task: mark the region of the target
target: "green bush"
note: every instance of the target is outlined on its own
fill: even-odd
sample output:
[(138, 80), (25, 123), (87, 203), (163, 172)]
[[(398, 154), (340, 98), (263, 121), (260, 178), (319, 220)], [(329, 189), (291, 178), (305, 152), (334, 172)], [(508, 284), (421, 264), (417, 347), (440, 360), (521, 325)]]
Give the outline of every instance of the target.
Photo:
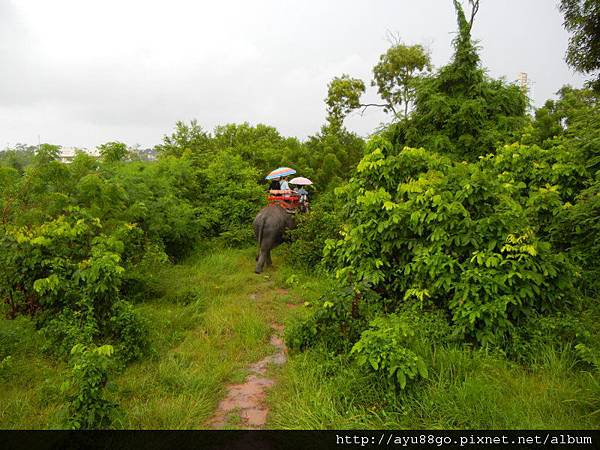
[(398, 305), (413, 297), (429, 300), (452, 315), (454, 325), (465, 334), (484, 344), (491, 343), (510, 331), (512, 324), (535, 311), (551, 311), (563, 306), (573, 294), (574, 268), (565, 254), (555, 251), (551, 244), (536, 234), (536, 213), (546, 205), (541, 201), (536, 209), (528, 206), (529, 197), (519, 197), (519, 184), (503, 180), (498, 173), (487, 168), (487, 160), (476, 164), (454, 163), (445, 158), (421, 149), (406, 149), (396, 152), (384, 138), (376, 137), (369, 144), (370, 153), (359, 164), (356, 175), (341, 192), (347, 206), (345, 213), (348, 218), (342, 240), (329, 241), (325, 252), (338, 269), (338, 276), (353, 283), (366, 283), (387, 298), (394, 299)]
[(476, 45), (471, 38), (471, 26), (466, 19), (459, 2), (454, 1), (457, 12), (458, 32), (454, 42), (454, 56), (449, 64), (440, 68), (436, 74), (421, 81), (416, 88), (415, 108), (408, 120), (403, 120), (391, 126), (387, 133), (390, 139), (399, 147), (424, 147), (431, 151), (450, 155), (460, 160), (477, 161), (478, 157), (493, 152), (503, 144), (517, 140), (523, 128), (529, 121), (526, 113), (528, 100), (517, 85), (489, 78), (481, 65)]
[(411, 326), (393, 313), (385, 316), (376, 318), (369, 323), (369, 328), (361, 333), (361, 337), (353, 346), (350, 354), (355, 356), (357, 363), (361, 366), (384, 374), (391, 386), (398, 386), (401, 390), (405, 388), (408, 380), (412, 380), (418, 377), (428, 378), (428, 371), (424, 360), (411, 349), (411, 342), (414, 338), (414, 332)]
[[(354, 343), (360, 338), (360, 333), (366, 328), (368, 321), (379, 313), (382, 307), (378, 301), (378, 294), (368, 290), (364, 295), (350, 288), (332, 290), (323, 296), (316, 305), (308, 305), (314, 307), (314, 311), (308, 319), (296, 322), (286, 329), (285, 340), (288, 347), (292, 350), (302, 350), (320, 343), (332, 352), (339, 353), (349, 351)], [(362, 298), (367, 294), (367, 299)]]
[(126, 363), (140, 358), (148, 352), (149, 348), (149, 339), (148, 324), (143, 322), (135, 311), (133, 307), (129, 302), (121, 300), (113, 304), (110, 320), (111, 340), (114, 344), (116, 353), (120, 360)]
[(70, 379), (60, 387), (67, 396), (67, 408), (64, 426), (71, 429), (105, 429), (110, 427), (118, 412), (118, 405), (114, 402), (107, 399), (105, 395), (113, 350), (112, 346), (108, 345), (97, 347), (90, 347), (79, 344), (71, 349), (72, 365)]
[(325, 267), (320, 264), (323, 257), (323, 250), (328, 239), (335, 239), (339, 237), (339, 233), (341, 226), (341, 217), (336, 207), (336, 200), (332, 190), (320, 196), (318, 201), (311, 205), (311, 211), (305, 214), (299, 214), (296, 216), (297, 226), (294, 230), (289, 231), (290, 241), (287, 259), (291, 265), (297, 267), (312, 271), (315, 271)]
[(46, 337), (46, 347), (59, 354), (65, 354), (77, 343), (88, 345), (98, 340), (127, 338), (128, 351), (123, 354), (125, 361), (140, 354), (138, 350), (145, 347), (145, 333), (139, 319), (120, 297), (120, 288), (124, 271), (121, 255), (125, 247), (118, 234), (106, 235), (101, 233), (102, 225), (99, 219), (90, 216), (74, 207), (68, 214), (38, 226), (28, 227), (8, 227), (3, 235), (4, 251), (0, 256), (3, 267), (0, 277), (0, 295), (8, 305), (10, 314), (26, 313), (34, 317), (38, 326)]

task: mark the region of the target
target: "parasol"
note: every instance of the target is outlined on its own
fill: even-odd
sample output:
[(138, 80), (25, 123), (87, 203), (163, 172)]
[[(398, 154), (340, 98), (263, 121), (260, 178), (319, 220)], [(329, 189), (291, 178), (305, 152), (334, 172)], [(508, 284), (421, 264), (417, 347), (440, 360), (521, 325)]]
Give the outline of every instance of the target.
[(290, 184), (301, 185), (311, 185), (313, 184), (311, 180), (307, 178), (303, 177), (296, 177), (289, 181)]
[(281, 177), (294, 174), (297, 172), (293, 169), (288, 167), (280, 167), (270, 172), (265, 178), (269, 180), (272, 179)]

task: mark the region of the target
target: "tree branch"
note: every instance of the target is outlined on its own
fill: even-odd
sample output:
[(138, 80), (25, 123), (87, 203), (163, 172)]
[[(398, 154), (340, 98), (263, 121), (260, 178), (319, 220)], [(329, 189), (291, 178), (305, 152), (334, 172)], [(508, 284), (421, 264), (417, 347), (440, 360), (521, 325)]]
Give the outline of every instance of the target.
[(473, 25), (474, 19), (479, 9), (480, 0), (468, 0), (471, 5), (471, 13), (469, 23), (469, 31), (471, 30)]
[[(362, 116), (364, 112), (365, 112), (367, 108), (372, 106), (377, 107), (390, 108), (390, 105), (386, 104), (380, 104), (370, 103), (368, 104), (360, 104), (359, 107), (362, 108), (361, 115)], [(392, 108), (391, 108), (392, 110), (394, 109)]]

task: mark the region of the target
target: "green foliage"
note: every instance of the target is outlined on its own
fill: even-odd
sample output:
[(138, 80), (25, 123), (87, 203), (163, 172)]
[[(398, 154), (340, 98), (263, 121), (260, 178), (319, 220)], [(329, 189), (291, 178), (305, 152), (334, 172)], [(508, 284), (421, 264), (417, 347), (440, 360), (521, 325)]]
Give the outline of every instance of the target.
[(107, 386), (113, 346), (105, 345), (98, 347), (89, 347), (79, 344), (73, 347), (71, 351), (72, 365), (70, 380), (63, 383), (61, 388), (67, 395), (67, 415), (64, 425), (70, 429), (105, 429), (110, 427), (116, 415), (118, 406), (112, 401), (105, 398), (105, 390)]
[(52, 161), (56, 161), (60, 155), (60, 146), (45, 143), (39, 145), (36, 150), (35, 153), (34, 161), (36, 165), (43, 165), (48, 163)]
[[(523, 142), (536, 142), (548, 151), (536, 150), (534, 159), (530, 160), (531, 169), (522, 173), (533, 179), (537, 179), (536, 186), (542, 187), (542, 180), (549, 180), (555, 191), (552, 195), (563, 202), (562, 207), (549, 209), (546, 215), (547, 231), (557, 246), (568, 251), (583, 270), (580, 288), (586, 295), (597, 296), (600, 289), (598, 282), (600, 249), (598, 219), (600, 212), (599, 194), (600, 190), (600, 110), (597, 93), (587, 89), (576, 90), (567, 86), (559, 91), (560, 97), (557, 101), (549, 102), (540, 110), (540, 118), (536, 119), (530, 132), (523, 137)], [(548, 129), (555, 130), (548, 134)]]
[(360, 97), (365, 90), (365, 86), (363, 81), (358, 79), (352, 78), (348, 74), (343, 74), (342, 76), (334, 78), (328, 85), (328, 95), (325, 101), (327, 106), (328, 121), (331, 127), (335, 129), (340, 129), (347, 114), (361, 106), (360, 101)]
[(415, 108), (409, 121), (403, 121), (393, 126), (390, 131), (394, 143), (398, 146), (423, 147), (431, 151), (453, 155), (461, 159), (474, 161), (480, 156), (494, 151), (499, 145), (516, 140), (520, 131), (528, 120), (526, 115), (527, 99), (517, 86), (508, 84), (500, 80), (489, 79), (480, 65), (479, 55), (471, 39), (470, 26), (459, 3), (455, 2), (457, 12), (459, 32), (454, 42), (455, 53), (452, 61), (441, 69), (433, 76), (424, 79), (416, 89)]
[(303, 175), (311, 179), (314, 183), (315, 188), (322, 192), (338, 185), (349, 178), (364, 152), (364, 140), (355, 134), (348, 131), (344, 128), (337, 128), (330, 126), (323, 126), (321, 131), (308, 139), (303, 146), (301, 151), (295, 157), (298, 167), (303, 167)]
[(92, 218), (74, 207), (68, 214), (40, 225), (27, 228), (21, 227), (10, 227), (5, 230), (2, 240), (4, 251), (1, 256), (3, 270), (0, 274), (0, 295), (10, 307), (9, 314), (25, 313), (34, 316), (47, 338), (47, 347), (59, 354), (65, 354), (77, 343), (91, 344), (94, 340), (109, 338), (119, 339), (127, 334), (129, 347), (122, 356), (124, 361), (141, 355), (141, 349), (145, 347), (145, 335), (132, 311), (127, 311), (119, 300), (124, 269), (121, 264), (124, 244), (113, 235), (101, 234), (101, 220)]
[[(296, 138), (285, 138), (273, 127), (262, 124), (251, 126), (247, 123), (240, 124), (229, 124), (215, 127), (212, 143), (216, 148), (229, 151), (232, 155), (236, 155), (255, 168), (261, 173), (280, 166), (295, 166), (304, 170), (309, 169), (298, 163), (298, 156), (304, 152), (302, 146)], [(262, 180), (262, 176), (257, 175), (257, 181)]]
[(598, 368), (600, 353), (600, 347), (595, 339), (593, 330), (597, 327), (595, 315), (585, 311), (560, 311), (550, 315), (544, 315), (536, 314), (529, 317), (511, 335), (509, 341), (505, 343), (504, 347), (511, 358), (529, 364), (535, 363), (541, 353), (546, 349), (551, 348), (559, 352), (575, 353), (579, 360), (593, 368)]
[(160, 157), (174, 156), (175, 157), (181, 157), (186, 154), (195, 161), (201, 162), (205, 162), (210, 159), (210, 155), (214, 152), (214, 148), (208, 133), (203, 130), (196, 120), (192, 120), (189, 125), (181, 121), (177, 121), (175, 131), (169, 136), (163, 136), (163, 144), (155, 146), (155, 149), (158, 153)]
[[(348, 225), (343, 231), (343, 239), (329, 242), (325, 251), (338, 267), (338, 277), (357, 283), (366, 283), (398, 304), (412, 297), (438, 305), (451, 313), (456, 326), (482, 343), (488, 343), (508, 332), (517, 321), (535, 311), (550, 311), (562, 306), (572, 294), (573, 270), (566, 255), (555, 252), (550, 243), (539, 236), (535, 226), (541, 212), (556, 205), (553, 195), (532, 190), (528, 196), (519, 197), (519, 180), (503, 179), (504, 168), (490, 169), (491, 157), (477, 164), (458, 164), (422, 149), (404, 149), (396, 154), (390, 143), (379, 137), (369, 143), (370, 153), (359, 164), (356, 176), (341, 193), (347, 208)], [(498, 157), (502, 162), (509, 155), (527, 167), (515, 147), (507, 147)]]
[(250, 225), (254, 216), (264, 202), (264, 190), (255, 182), (259, 175), (258, 171), (247, 163), (240, 156), (228, 151), (222, 151), (211, 160), (204, 169), (200, 170), (200, 176), (203, 182), (200, 188), (199, 201), (200, 205), (198, 209), (201, 219), (203, 235), (207, 237), (220, 237), (227, 245), (236, 246), (251, 244), (253, 238), (252, 229)]
[[(370, 319), (374, 317), (382, 310), (382, 306), (378, 301), (378, 295), (373, 292), (366, 292), (364, 295), (350, 288), (334, 289), (327, 293), (315, 304), (307, 304), (314, 308), (314, 312), (305, 320), (296, 322), (286, 330), (285, 340), (287, 345), (290, 349), (299, 351), (320, 344), (332, 352), (340, 353), (349, 351), (354, 343), (360, 338), (360, 334), (366, 327)], [(363, 298), (365, 294), (367, 298)]]
[(288, 260), (290, 264), (296, 267), (303, 268), (312, 272), (320, 270), (324, 266), (320, 265), (323, 255), (323, 251), (325, 244), (328, 239), (335, 239), (339, 237), (339, 231), (341, 227), (341, 218), (336, 209), (336, 199), (331, 190), (325, 194), (319, 197), (318, 201), (312, 204), (310, 212), (297, 216), (297, 227), (288, 233), (291, 239), (289, 246)]
[[(572, 35), (569, 40), (569, 44), (567, 49), (566, 60), (569, 65), (576, 70), (584, 73), (600, 73), (600, 5), (595, 0), (561, 0), (560, 5), (560, 9), (564, 15), (564, 26)], [(596, 91), (600, 91), (600, 80), (597, 74), (596, 79), (592, 83)]]
[(12, 368), (12, 355), (8, 355), (0, 359), (0, 382), (4, 381), (8, 378)]
[(0, 166), (13, 168), (21, 172), (29, 165), (31, 164), (34, 158), (36, 147), (23, 144), (16, 144), (14, 148), (7, 148), (0, 151)]
[(135, 311), (133, 307), (129, 302), (121, 300), (113, 304), (110, 317), (111, 341), (115, 343), (116, 354), (120, 359), (124, 363), (136, 360), (148, 353), (149, 347), (149, 324), (144, 322)]
[(373, 70), (374, 78), (372, 85), (377, 86), (379, 95), (386, 103), (384, 111), (392, 111), (397, 117), (400, 113), (399, 107), (404, 104), (404, 118), (408, 115), (409, 107), (414, 100), (416, 93), (416, 80), (432, 68), (429, 55), (421, 45), (414, 45), (410, 46), (399, 43), (389, 48), (380, 58), (379, 63), (374, 66)]
[(384, 374), (391, 386), (397, 386), (401, 389), (405, 388), (408, 381), (419, 377), (428, 378), (428, 369), (423, 359), (410, 349), (415, 334), (410, 325), (394, 314), (383, 317), (377, 317), (369, 323), (369, 328), (361, 333), (361, 338), (353, 346), (350, 354), (355, 356), (356, 360), (359, 365)]
[(125, 159), (129, 152), (125, 143), (119, 142), (109, 142), (104, 144), (103, 144), (98, 147), (99, 152), (103, 161), (108, 163), (121, 161)]

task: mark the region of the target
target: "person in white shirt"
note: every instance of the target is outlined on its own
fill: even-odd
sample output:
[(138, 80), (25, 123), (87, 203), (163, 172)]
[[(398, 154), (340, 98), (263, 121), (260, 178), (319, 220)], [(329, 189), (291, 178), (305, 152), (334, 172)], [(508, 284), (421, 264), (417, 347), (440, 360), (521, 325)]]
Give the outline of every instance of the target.
[(285, 191), (290, 191), (289, 185), (287, 179), (287, 177), (285, 177), (281, 180), (280, 185), (280, 190)]

